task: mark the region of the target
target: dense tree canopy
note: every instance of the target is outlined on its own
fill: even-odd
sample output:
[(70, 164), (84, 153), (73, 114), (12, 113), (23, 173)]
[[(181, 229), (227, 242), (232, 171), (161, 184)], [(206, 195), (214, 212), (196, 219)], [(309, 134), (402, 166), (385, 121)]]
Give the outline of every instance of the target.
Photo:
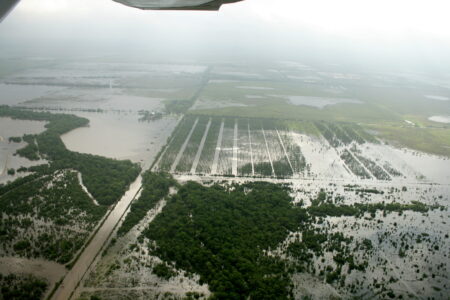
[(148, 211), (154, 207), (158, 201), (168, 195), (170, 186), (176, 186), (176, 181), (167, 173), (153, 173), (148, 171), (143, 174), (142, 189), (140, 197), (132, 203), (130, 210), (118, 231), (118, 235), (121, 236), (127, 233), (132, 227), (136, 225), (144, 218)]
[(218, 185), (208, 188), (193, 182), (189, 182), (179, 190), (178, 194), (172, 197), (164, 210), (149, 226), (144, 232), (144, 236), (156, 241), (155, 254), (167, 261), (175, 263), (176, 267), (200, 274), (202, 281), (207, 282), (214, 293), (214, 299), (282, 299), (290, 298), (290, 282), (285, 263), (279, 258), (265, 254), (264, 250), (273, 249), (286, 238), (290, 231), (295, 231), (307, 218), (304, 209), (293, 206), (287, 190), (279, 185), (267, 183), (255, 183), (225, 188)]

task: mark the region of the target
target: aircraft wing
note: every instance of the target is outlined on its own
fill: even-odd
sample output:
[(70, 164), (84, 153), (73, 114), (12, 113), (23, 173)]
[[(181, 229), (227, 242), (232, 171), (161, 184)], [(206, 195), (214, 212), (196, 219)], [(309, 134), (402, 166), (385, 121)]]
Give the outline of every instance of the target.
[(0, 22), (4, 21), (3, 20), (15, 6), (20, 0), (0, 0)]
[(233, 3), (241, 1), (243, 0), (113, 0), (113, 1), (129, 6), (141, 9), (148, 10), (199, 10), (218, 11), (223, 4)]
[[(242, 1), (244, 0), (112, 0), (114, 1), (128, 6), (146, 10), (196, 10), (215, 11), (219, 10), (222, 5), (225, 4)], [(0, 0), (0, 24), (3, 20), (15, 6), (20, 0)]]

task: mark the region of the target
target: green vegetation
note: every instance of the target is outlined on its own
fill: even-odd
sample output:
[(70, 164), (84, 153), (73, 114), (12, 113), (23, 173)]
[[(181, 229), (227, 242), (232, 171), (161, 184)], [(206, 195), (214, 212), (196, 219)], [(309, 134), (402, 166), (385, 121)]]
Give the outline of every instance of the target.
[(176, 181), (167, 173), (153, 173), (149, 171), (143, 174), (141, 196), (131, 204), (130, 210), (118, 231), (118, 236), (123, 236), (128, 232), (144, 218), (148, 211), (154, 207), (158, 201), (165, 197), (169, 194), (169, 188), (176, 185)]
[(364, 167), (358, 162), (349, 150), (345, 149), (340, 156), (347, 166), (351, 171), (353, 173), (362, 179), (368, 179), (372, 178), (368, 173)]
[(188, 99), (179, 99), (167, 100), (165, 103), (165, 109), (166, 113), (171, 114), (183, 114), (187, 112), (192, 106), (208, 84), (209, 78), (210, 69), (208, 68), (202, 75), (202, 79), (198, 88), (192, 96)]
[[(237, 175), (245, 176), (288, 178), (310, 170), (311, 166), (307, 162), (298, 143), (295, 139), (295, 133), (321, 135), (334, 147), (347, 146), (354, 142), (361, 144), (367, 141), (377, 142), (372, 136), (356, 124), (338, 122), (277, 120), (272, 118), (248, 118), (212, 117), (190, 114), (185, 117), (171, 137), (159, 163), (159, 170), (169, 171), (196, 120), (197, 124), (176, 168), (176, 173), (190, 173), (193, 162), (208, 122), (211, 118), (211, 123), (196, 171), (199, 174), (210, 174), (217, 148), (222, 121), (224, 126), (220, 145), (217, 170), (217, 175), (232, 176), (235, 126), (237, 123)], [(390, 175), (373, 161), (358, 154), (364, 165), (359, 162), (351, 151), (345, 149), (341, 155), (349, 170), (363, 179), (371, 178), (365, 167), (372, 171), (375, 177), (382, 180), (391, 180)], [(397, 176), (399, 172), (389, 169)], [(352, 148), (352, 151), (358, 152), (358, 148)]]
[(177, 166), (176, 171), (178, 172), (182, 172), (186, 173), (190, 172), (193, 162), (198, 150), (209, 120), (209, 118), (204, 117), (200, 117), (187, 145), (184, 152), (182, 157)]
[(226, 188), (217, 185), (207, 188), (193, 182), (190, 182), (180, 188), (178, 194), (169, 199), (167, 205), (143, 233), (144, 236), (156, 242), (156, 247), (151, 246), (153, 253), (170, 263), (175, 263), (176, 267), (199, 274), (202, 282), (207, 282), (216, 299), (285, 299), (291, 297), (290, 282), (285, 263), (278, 257), (265, 255), (263, 250), (276, 248), (279, 243), (285, 239), (289, 231), (295, 231), (307, 218), (304, 210), (293, 206), (287, 190), (281, 186), (268, 183), (254, 183)]
[(82, 189), (78, 181), (77, 174), (72, 171), (59, 171), (53, 174), (38, 177), (33, 175), (28, 178), (20, 179), (21, 184), (0, 188), (0, 206), (2, 210), (0, 217), (0, 239), (2, 252), (11, 253), (24, 257), (41, 257), (61, 263), (68, 263), (80, 248), (84, 245), (86, 238), (106, 212), (106, 206), (97, 206)]
[(197, 168), (197, 172), (201, 174), (207, 174), (211, 172), (212, 164), (214, 157), (216, 149), (218, 136), (219, 136), (219, 132), (221, 125), (222, 120), (219, 118), (213, 118), (208, 133)]
[(164, 279), (167, 280), (176, 275), (176, 271), (175, 273), (166, 263), (160, 263), (153, 267), (153, 273), (159, 277)]
[(29, 168), (29, 170), (45, 175), (61, 169), (75, 169), (82, 173), (84, 183), (90, 192), (101, 205), (110, 205), (114, 203), (124, 194), (129, 185), (136, 177), (140, 171), (140, 167), (128, 161), (120, 161), (99, 156), (79, 153), (67, 150), (64, 144), (60, 138), (61, 135), (74, 129), (88, 124), (88, 120), (72, 115), (60, 114), (42, 113), (17, 109), (6, 106), (0, 106), (0, 116), (8, 116), (17, 119), (47, 121), (46, 126), (47, 130), (40, 134), (36, 135), (25, 135), (22, 139), (29, 144), (24, 148), (17, 150), (18, 154), (32, 160), (36, 160), (42, 158), (51, 162), (49, 166)]
[(9, 142), (19, 143), (22, 142), (22, 138), (20, 137), (10, 137), (9, 140)]
[(42, 299), (43, 294), (47, 288), (47, 283), (44, 281), (30, 275), (24, 276), (20, 276), (12, 274), (8, 275), (4, 275), (0, 274), (0, 299), (7, 300), (38, 300)]
[(196, 119), (195, 117), (184, 117), (176, 128), (173, 132), (169, 140), (164, 153), (162, 155), (161, 160), (158, 167), (160, 171), (166, 171), (166, 172), (170, 171), (172, 165), (175, 160), (178, 153), (186, 139)]
[[(272, 118), (294, 120), (306, 120), (310, 121), (325, 120), (344, 122), (361, 122), (365, 123), (391, 121), (397, 121), (398, 117), (394, 114), (386, 111), (385, 110), (370, 104), (351, 104), (345, 103), (329, 106), (322, 109), (303, 105), (299, 106), (289, 104), (284, 101), (277, 101), (265, 104), (258, 98), (258, 104), (244, 107), (240, 106), (228, 107), (209, 109), (202, 109), (192, 110), (187, 113), (198, 114), (211, 116), (224, 117), (257, 118)], [(228, 99), (231, 99), (228, 95)]]
[(379, 166), (373, 161), (359, 154), (355, 154), (359, 161), (364, 164), (367, 169), (379, 180), (386, 180), (390, 181), (391, 177)]
[(369, 129), (376, 130), (381, 138), (391, 142), (395, 145), (398, 145), (425, 152), (450, 157), (450, 128), (436, 128), (428, 127), (424, 128), (405, 126), (400, 123), (386, 123), (384, 124), (379, 124), (367, 126)]
[(193, 101), (187, 100), (169, 100), (165, 102), (165, 112), (168, 114), (182, 114), (186, 112), (193, 104)]
[[(432, 209), (442, 208), (439, 206), (429, 206), (417, 201), (413, 201), (409, 204), (402, 204), (394, 202), (392, 203), (380, 203), (368, 204), (356, 203), (353, 205), (336, 205), (327, 197), (326, 193), (321, 191), (316, 199), (312, 200), (312, 205), (306, 209), (311, 216), (321, 217), (332, 216), (356, 216), (360, 217), (367, 213), (373, 214), (377, 211), (390, 212), (401, 212), (410, 210), (412, 211), (425, 213)], [(371, 193), (380, 193), (377, 190), (365, 189), (358, 191), (363, 191)]]

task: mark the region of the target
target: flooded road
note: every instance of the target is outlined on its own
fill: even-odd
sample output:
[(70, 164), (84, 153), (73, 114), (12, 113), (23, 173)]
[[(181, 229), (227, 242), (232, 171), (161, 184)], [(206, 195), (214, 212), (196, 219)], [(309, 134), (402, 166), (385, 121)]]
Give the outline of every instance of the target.
[(100, 252), (103, 246), (114, 229), (114, 228), (126, 211), (128, 207), (140, 190), (142, 182), (142, 177), (138, 175), (138, 178), (131, 184), (129, 189), (113, 209), (90, 243), (82, 253), (78, 260), (69, 272), (68, 272), (63, 281), (51, 299), (56, 300), (65, 300), (69, 299), (91, 264)]

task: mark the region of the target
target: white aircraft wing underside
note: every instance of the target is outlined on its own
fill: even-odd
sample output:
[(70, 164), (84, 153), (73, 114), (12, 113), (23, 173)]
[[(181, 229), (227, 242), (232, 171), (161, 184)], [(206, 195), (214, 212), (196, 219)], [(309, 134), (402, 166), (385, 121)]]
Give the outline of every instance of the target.
[(142, 9), (151, 10), (218, 10), (222, 4), (232, 3), (237, 2), (243, 0), (112, 0), (114, 1), (129, 6)]
[(3, 20), (15, 6), (19, 1), (20, 0), (0, 0), (0, 22), (4, 21)]
[[(113, 1), (132, 7), (148, 10), (213, 10), (219, 10), (222, 5), (225, 4), (242, 1), (244, 0), (113, 0)], [(17, 4), (21, 0), (0, 0), (0, 23)]]

